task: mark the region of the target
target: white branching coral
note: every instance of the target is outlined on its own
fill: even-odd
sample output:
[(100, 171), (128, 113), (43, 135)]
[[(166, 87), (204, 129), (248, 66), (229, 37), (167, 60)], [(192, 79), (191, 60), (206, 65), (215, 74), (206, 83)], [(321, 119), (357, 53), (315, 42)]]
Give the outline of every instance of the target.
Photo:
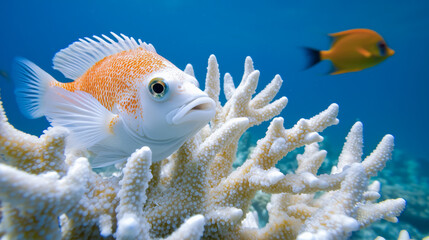
[[(412, 240), (412, 238), (410, 238), (410, 234), (405, 230), (401, 230), (397, 239), (398, 240)], [(377, 240), (384, 240), (386, 239), (380, 236), (378, 236), (378, 237), (374, 239)], [(422, 239), (423, 240), (429, 240), (429, 236), (427, 236)]]
[[(284, 129), (282, 116), (275, 118), (287, 104), (287, 98), (283, 97), (273, 101), (280, 89), (283, 80), (278, 75), (260, 92), (254, 96), (260, 74), (254, 67), (250, 57), (246, 58), (243, 78), (237, 87), (228, 73), (224, 76), (224, 92), (227, 102), (223, 105), (219, 102), (220, 86), (220, 74), (216, 58), (210, 55), (208, 66), (205, 91), (216, 103), (216, 115), (211, 122), (164, 161), (152, 163), (150, 148), (143, 147), (130, 156), (120, 173), (106, 178), (91, 170), (84, 151), (64, 155), (66, 129), (50, 128), (39, 138), (20, 132), (8, 123), (4, 111), (0, 107), (0, 152), (3, 157), (0, 164), (0, 199), (2, 206), (0, 236), (6, 239), (77, 239), (263, 239), (341, 239), (379, 219), (394, 221), (406, 205), (403, 199), (388, 200), (378, 203), (380, 185), (376, 181), (368, 186), (368, 180), (383, 168), (393, 149), (393, 136), (386, 135), (374, 152), (362, 161), (362, 123), (356, 123), (350, 132), (337, 166), (333, 168), (331, 174), (316, 174), (326, 156), (326, 151), (320, 150), (317, 143), (324, 139), (318, 134), (329, 126), (337, 124), (338, 105), (334, 104), (310, 119), (301, 119), (290, 129)], [(236, 169), (232, 168), (240, 138), (249, 128), (273, 118), (264, 138), (260, 139), (246, 161)], [(268, 205), (269, 221), (265, 227), (259, 229), (256, 212), (249, 212), (250, 203), (258, 191), (273, 194)], [(292, 174), (283, 174), (276, 167), (276, 163), (293, 150), (305, 145), (305, 152), (297, 157), (298, 169)], [(193, 75), (192, 65), (188, 65), (184, 72)], [(314, 193), (323, 191), (321, 196)]]
[(68, 211), (82, 198), (84, 183), (89, 170), (89, 162), (84, 158), (79, 158), (69, 169), (67, 175), (60, 179), (56, 172), (48, 172), (43, 174), (37, 175), (30, 174), (6, 165), (0, 165), (0, 194), (3, 204), (3, 217), (1, 227), (5, 233), (5, 239), (58, 239), (61, 235), (58, 225), (58, 216), (64, 211)]
[[(384, 167), (385, 163), (389, 159), (393, 150), (393, 139), (392, 135), (386, 135), (374, 151), (365, 160), (361, 161), (362, 151), (362, 123), (357, 122), (352, 128), (346, 139), (347, 139), (339, 159), (338, 165), (333, 168), (331, 175), (319, 175), (318, 180), (325, 181), (329, 185), (325, 190), (336, 188), (337, 190), (326, 192), (322, 195), (316, 197), (314, 193), (310, 194), (291, 195), (284, 193), (273, 195), (268, 209), (270, 213), (270, 220), (264, 230), (269, 230), (282, 224), (286, 224), (298, 235), (297, 239), (346, 239), (353, 232), (381, 219), (396, 222), (396, 218), (405, 207), (405, 201), (401, 199), (388, 200), (378, 203), (374, 203), (379, 197), (380, 184), (376, 181), (368, 186), (368, 180)], [(318, 168), (326, 156), (326, 151), (320, 151), (317, 142), (306, 146), (304, 154), (297, 156), (299, 166), (295, 174), (299, 174), (306, 170), (312, 174), (316, 174)], [(303, 193), (308, 191), (302, 188)], [(293, 235), (289, 233), (289, 238)]]

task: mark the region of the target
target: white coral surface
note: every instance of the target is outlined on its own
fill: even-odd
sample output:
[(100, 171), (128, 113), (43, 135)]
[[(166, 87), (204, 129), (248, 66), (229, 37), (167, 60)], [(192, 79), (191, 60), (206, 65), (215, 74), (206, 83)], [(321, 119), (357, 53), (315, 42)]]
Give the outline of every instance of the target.
[[(64, 154), (66, 129), (50, 128), (39, 138), (20, 132), (8, 123), (4, 110), (0, 107), (0, 192), (1, 210), (0, 237), (6, 239), (243, 239), (346, 239), (350, 234), (380, 219), (395, 221), (406, 205), (403, 199), (386, 200), (377, 204), (380, 187), (378, 182), (368, 185), (369, 179), (383, 169), (393, 150), (393, 136), (386, 135), (371, 155), (362, 160), (362, 125), (359, 121), (352, 127), (336, 166), (332, 170), (331, 174), (317, 174), (318, 170), (326, 156), (326, 151), (320, 150), (317, 142), (324, 140), (320, 133), (327, 127), (338, 124), (338, 104), (333, 104), (310, 119), (301, 119), (290, 129), (284, 129), (283, 117), (277, 117), (287, 104), (287, 97), (281, 97), (273, 101), (280, 89), (283, 80), (278, 75), (260, 92), (254, 96), (261, 72), (254, 69), (251, 57), (246, 58), (244, 72), (241, 82), (236, 87), (230, 74), (224, 74), (224, 93), (227, 101), (224, 105), (219, 101), (220, 87), (220, 74), (216, 57), (210, 56), (208, 66), (205, 92), (217, 103), (217, 112), (212, 121), (168, 158), (158, 163), (152, 163), (150, 149), (143, 146), (131, 155), (124, 166), (119, 166), (120, 173), (107, 177), (94, 172), (89, 165), (86, 151)], [(233, 169), (239, 139), (248, 128), (272, 119), (264, 138), (260, 139), (246, 161), (238, 169)], [(259, 190), (273, 195), (268, 205), (269, 221), (265, 227), (259, 228), (256, 212), (249, 212), (251, 201)], [(284, 175), (276, 167), (276, 163), (293, 150), (305, 146), (305, 152), (297, 157), (298, 167), (294, 173)], [(192, 65), (187, 65), (185, 72), (193, 75)]]

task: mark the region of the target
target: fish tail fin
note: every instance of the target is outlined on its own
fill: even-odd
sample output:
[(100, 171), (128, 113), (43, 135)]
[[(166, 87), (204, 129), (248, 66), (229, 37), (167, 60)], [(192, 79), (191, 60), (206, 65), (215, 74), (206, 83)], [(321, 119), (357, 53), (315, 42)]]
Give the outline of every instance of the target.
[(321, 57), (321, 51), (312, 48), (304, 47), (303, 46), (303, 51), (304, 49), (306, 56), (307, 54), (307, 62), (306, 66), (304, 70), (308, 69), (312, 67), (318, 63), (322, 60)]
[(38, 118), (44, 116), (46, 102), (44, 98), (49, 87), (51, 82), (56, 81), (55, 79), (35, 64), (30, 61), (22, 57), (18, 57), (14, 59), (12, 71), (12, 78), (15, 84), (15, 93), (18, 105), (21, 111), (26, 117), (31, 119)]

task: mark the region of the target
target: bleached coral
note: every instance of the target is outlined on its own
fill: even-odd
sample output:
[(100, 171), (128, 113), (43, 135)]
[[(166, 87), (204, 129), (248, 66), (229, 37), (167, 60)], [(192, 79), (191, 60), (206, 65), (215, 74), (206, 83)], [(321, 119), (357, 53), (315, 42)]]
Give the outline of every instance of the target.
[[(282, 79), (278, 75), (259, 93), (252, 97), (257, 86), (260, 74), (254, 67), (250, 57), (246, 58), (244, 76), (236, 88), (229, 73), (224, 76), (224, 92), (227, 102), (223, 105), (219, 102), (220, 86), (220, 75), (216, 58), (212, 55), (209, 59), (205, 92), (217, 103), (216, 115), (212, 121), (168, 158), (161, 162), (151, 163), (151, 150), (146, 147), (137, 150), (127, 161), (120, 174), (105, 178), (91, 170), (84, 151), (64, 155), (64, 139), (67, 133), (64, 129), (52, 128), (39, 138), (18, 131), (9, 124), (1, 107), (0, 112), (0, 151), (4, 158), (0, 167), (0, 199), (3, 207), (0, 233), (6, 239), (14, 238), (23, 239), (30, 235), (34, 239), (143, 239), (156, 238), (179, 239), (315, 239), (339, 239), (382, 218), (394, 221), (406, 205), (403, 199), (389, 200), (379, 203), (374, 203), (379, 197), (379, 187), (376, 182), (368, 186), (368, 180), (383, 168), (393, 149), (393, 136), (387, 135), (372, 154), (362, 161), (362, 124), (358, 123), (352, 128), (337, 165), (330, 174), (317, 175), (317, 171), (326, 156), (326, 151), (319, 150), (318, 142), (324, 139), (318, 134), (329, 126), (337, 124), (338, 105), (333, 104), (311, 119), (301, 119), (292, 129), (285, 129), (281, 116), (272, 120), (264, 138), (259, 141), (247, 160), (238, 169), (233, 169), (239, 139), (246, 130), (278, 115), (287, 104), (287, 98), (283, 97), (271, 102), (280, 90)], [(258, 227), (255, 212), (249, 212), (250, 203), (259, 190), (273, 195), (268, 206), (269, 222), (263, 229)], [(276, 167), (276, 163), (291, 151), (305, 145), (305, 152), (297, 157), (299, 166), (295, 173), (283, 175)], [(185, 72), (193, 75), (192, 65), (187, 65)], [(324, 191), (322, 196), (316, 197), (315, 192)]]
[[(408, 230), (401, 230), (397, 239), (398, 240), (413, 240), (410, 238), (410, 234), (406, 231)], [(374, 239), (377, 240), (384, 240), (386, 239), (380, 236), (378, 236), (378, 237)], [(427, 237), (422, 238), (422, 240), (429, 240), (429, 236), (425, 236)]]

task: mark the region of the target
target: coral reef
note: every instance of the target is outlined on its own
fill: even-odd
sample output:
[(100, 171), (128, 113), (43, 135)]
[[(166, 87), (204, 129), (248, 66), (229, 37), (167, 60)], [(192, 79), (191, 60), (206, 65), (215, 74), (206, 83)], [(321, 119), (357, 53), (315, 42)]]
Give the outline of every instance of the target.
[[(398, 238), (396, 239), (401, 240), (411, 240), (410, 235), (407, 230), (401, 230), (399, 233)], [(374, 239), (376, 240), (385, 240), (385, 238), (380, 236), (379, 236)], [(428, 240), (429, 238), (429, 236), (425, 236), (427, 237), (418, 238), (424, 240)]]
[[(392, 239), (398, 234), (401, 229), (406, 229), (414, 239), (422, 239), (429, 235), (429, 180), (427, 176), (428, 162), (426, 159), (420, 159), (412, 157), (412, 154), (400, 149), (395, 149), (392, 159), (386, 167), (376, 178), (380, 182), (383, 187), (381, 192), (384, 199), (402, 197), (407, 200), (407, 207), (401, 215), (399, 224), (385, 226), (382, 222), (374, 224), (368, 229), (374, 231), (373, 236), (381, 235), (387, 239)], [(368, 239), (366, 236), (361, 239)], [(360, 235), (360, 232), (355, 235)]]
[[(217, 104), (216, 114), (211, 122), (163, 162), (152, 163), (150, 149), (143, 147), (130, 156), (118, 174), (106, 177), (92, 171), (85, 151), (78, 151), (64, 155), (66, 129), (50, 128), (39, 138), (18, 131), (9, 124), (2, 108), (0, 108), (0, 150), (2, 157), (0, 167), (0, 200), (2, 204), (2, 217), (0, 225), (0, 235), (5, 239), (146, 239), (154, 238), (185, 239), (342, 239), (382, 218), (394, 222), (405, 206), (405, 201), (400, 198), (376, 203), (380, 189), (378, 181), (368, 185), (368, 179), (382, 170), (393, 149), (393, 137), (387, 134), (374, 151), (362, 161), (362, 123), (356, 123), (351, 130), (337, 164), (330, 174), (316, 174), (327, 152), (320, 149), (317, 143), (324, 139), (318, 134), (329, 126), (337, 124), (338, 105), (334, 104), (310, 119), (301, 119), (290, 129), (283, 128), (283, 118), (277, 117), (272, 120), (264, 138), (260, 139), (244, 163), (234, 170), (233, 166), (240, 137), (251, 127), (271, 119), (280, 113), (287, 104), (287, 98), (282, 97), (272, 102), (281, 87), (282, 79), (278, 75), (260, 92), (253, 97), (259, 78), (259, 71), (254, 70), (251, 58), (246, 58), (243, 78), (236, 88), (231, 76), (226, 74), (224, 80), (224, 92), (227, 102), (223, 105), (219, 102), (220, 86), (220, 74), (216, 58), (212, 55), (209, 59), (205, 91)], [(269, 221), (265, 227), (259, 228), (256, 214), (250, 210), (251, 201), (259, 191), (272, 194), (268, 207)], [(304, 154), (298, 156), (298, 169), (293, 173), (283, 174), (275, 167), (276, 163), (293, 150), (305, 146)], [(184, 72), (193, 75), (192, 65), (188, 65)]]

